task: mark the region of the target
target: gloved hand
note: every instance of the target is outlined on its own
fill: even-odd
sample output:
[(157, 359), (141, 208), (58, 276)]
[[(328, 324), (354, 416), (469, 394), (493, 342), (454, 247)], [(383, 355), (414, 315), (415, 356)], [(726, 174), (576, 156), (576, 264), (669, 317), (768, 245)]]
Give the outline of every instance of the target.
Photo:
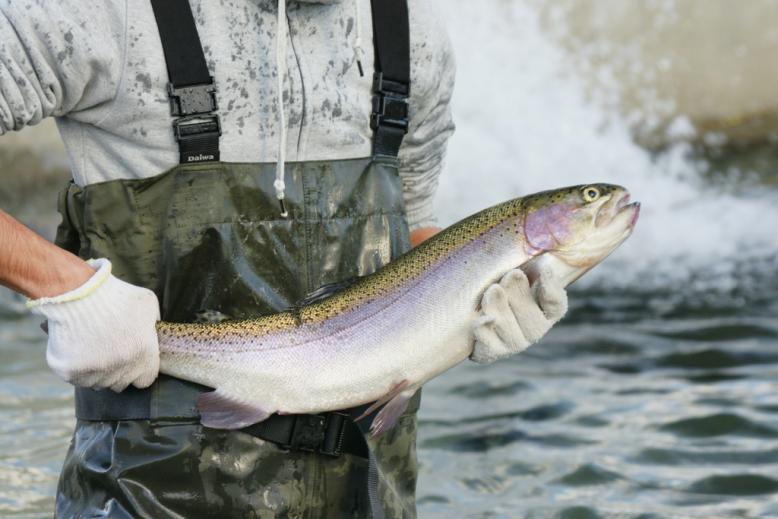
[(474, 323), (472, 329), (475, 340), (475, 344), (470, 359), (479, 363), (489, 363), (519, 353), (540, 339), (567, 311), (567, 297), (565, 289), (550, 273), (541, 273), (534, 291), (537, 297), (536, 301), (526, 275), (519, 269), (514, 269), (505, 274), (499, 283), (492, 284), (485, 292), (481, 301), (481, 314)]
[(126, 283), (111, 275), (111, 263), (107, 259), (89, 260), (96, 272), (84, 285), (62, 295), (30, 301), (28, 305), (32, 312), (48, 318), (48, 334), (47, 361), (50, 368), (65, 381), (77, 386), (110, 389), (119, 392), (131, 384), (141, 388), (149, 386), (157, 377), (159, 368), (159, 348), (155, 324), (160, 319), (158, 299), (152, 291)]

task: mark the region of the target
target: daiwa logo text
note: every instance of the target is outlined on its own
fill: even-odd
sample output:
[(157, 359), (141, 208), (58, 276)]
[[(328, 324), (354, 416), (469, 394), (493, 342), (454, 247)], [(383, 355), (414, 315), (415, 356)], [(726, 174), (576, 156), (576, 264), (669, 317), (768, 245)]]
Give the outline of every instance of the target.
[(215, 159), (214, 155), (210, 155), (198, 154), (199, 155), (189, 156), (187, 158), (187, 162), (211, 161)]

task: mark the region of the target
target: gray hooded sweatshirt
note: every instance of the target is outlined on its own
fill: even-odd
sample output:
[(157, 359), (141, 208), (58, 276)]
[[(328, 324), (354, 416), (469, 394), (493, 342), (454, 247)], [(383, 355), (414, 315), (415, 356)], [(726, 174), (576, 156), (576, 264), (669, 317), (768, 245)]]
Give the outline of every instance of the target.
[[(55, 116), (71, 161), (74, 180), (80, 186), (117, 179), (138, 179), (157, 175), (178, 164), (178, 147), (173, 136), (166, 88), (168, 76), (157, 28), (149, 0), (0, 0), (0, 134), (38, 123), (45, 117)], [(277, 162), (280, 143), (284, 141), (286, 161), (338, 160), (370, 156), (372, 145), (370, 119), (373, 58), (370, 0), (290, 0), (286, 8), (286, 27), (278, 31), (278, 0), (190, 0), (206, 57), (217, 86), (223, 131), (220, 143), (223, 162)], [(454, 83), (455, 67), (451, 46), (444, 28), (430, 0), (409, 0), (411, 52), (410, 128), (400, 151), (400, 168), (411, 229), (434, 224), (432, 200), (442, 166), (446, 144), (454, 129), (449, 105)], [(280, 58), (286, 69), (278, 69), (276, 53), (279, 33), (285, 40)], [(280, 106), (285, 110), (286, 139), (279, 139)], [(278, 100), (277, 77), (279, 70), (283, 75), (282, 101)], [(355, 63), (359, 56), (366, 72), (362, 78)]]

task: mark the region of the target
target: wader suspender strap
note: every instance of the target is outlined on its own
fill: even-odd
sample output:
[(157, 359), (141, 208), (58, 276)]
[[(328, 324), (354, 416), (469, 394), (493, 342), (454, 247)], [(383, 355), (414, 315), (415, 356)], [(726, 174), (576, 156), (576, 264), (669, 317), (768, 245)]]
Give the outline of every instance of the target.
[(219, 139), (221, 132), (219, 116), (215, 113), (218, 109), (215, 84), (208, 69), (195, 23), (188, 0), (151, 0), (162, 44), (167, 66), (169, 79), (168, 90), (171, 107), (171, 114), (176, 118), (172, 124), (180, 152), (180, 164), (220, 160)]
[(408, 99), (410, 95), (410, 52), (409, 25), (407, 0), (371, 0), (374, 38), (375, 59), (373, 85), (373, 107), (371, 119), (371, 127), (374, 131), (374, 155), (397, 156), (404, 136), (408, 131), (409, 124), (408, 111)]

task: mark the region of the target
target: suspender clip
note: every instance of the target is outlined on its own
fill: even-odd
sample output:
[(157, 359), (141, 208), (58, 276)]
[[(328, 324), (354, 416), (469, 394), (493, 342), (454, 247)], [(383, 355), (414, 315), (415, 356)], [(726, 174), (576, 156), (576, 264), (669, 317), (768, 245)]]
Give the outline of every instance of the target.
[(211, 77), (210, 83), (186, 86), (184, 87), (176, 87), (171, 83), (168, 84), (168, 90), (171, 106), (171, 112), (173, 116), (184, 117), (195, 115), (212, 113), (218, 110), (218, 106), (216, 96), (216, 88)]
[(213, 114), (208, 115), (198, 115), (178, 118), (173, 123), (176, 140), (180, 143), (192, 139), (204, 136), (214, 136), (218, 137), (222, 134), (219, 115)]
[(373, 109), (371, 117), (371, 129), (376, 130), (382, 126), (389, 126), (400, 129), (404, 133), (408, 133), (409, 121), (409, 107), (408, 98), (410, 89), (409, 85), (384, 78), (383, 73), (378, 72), (374, 74), (373, 89), (374, 94), (373, 101)]
[(221, 135), (221, 128), (219, 116), (215, 114), (204, 114), (178, 118), (174, 120), (173, 125), (176, 140), (179, 144), (180, 164), (216, 161), (220, 160), (220, 156), (218, 143)]

